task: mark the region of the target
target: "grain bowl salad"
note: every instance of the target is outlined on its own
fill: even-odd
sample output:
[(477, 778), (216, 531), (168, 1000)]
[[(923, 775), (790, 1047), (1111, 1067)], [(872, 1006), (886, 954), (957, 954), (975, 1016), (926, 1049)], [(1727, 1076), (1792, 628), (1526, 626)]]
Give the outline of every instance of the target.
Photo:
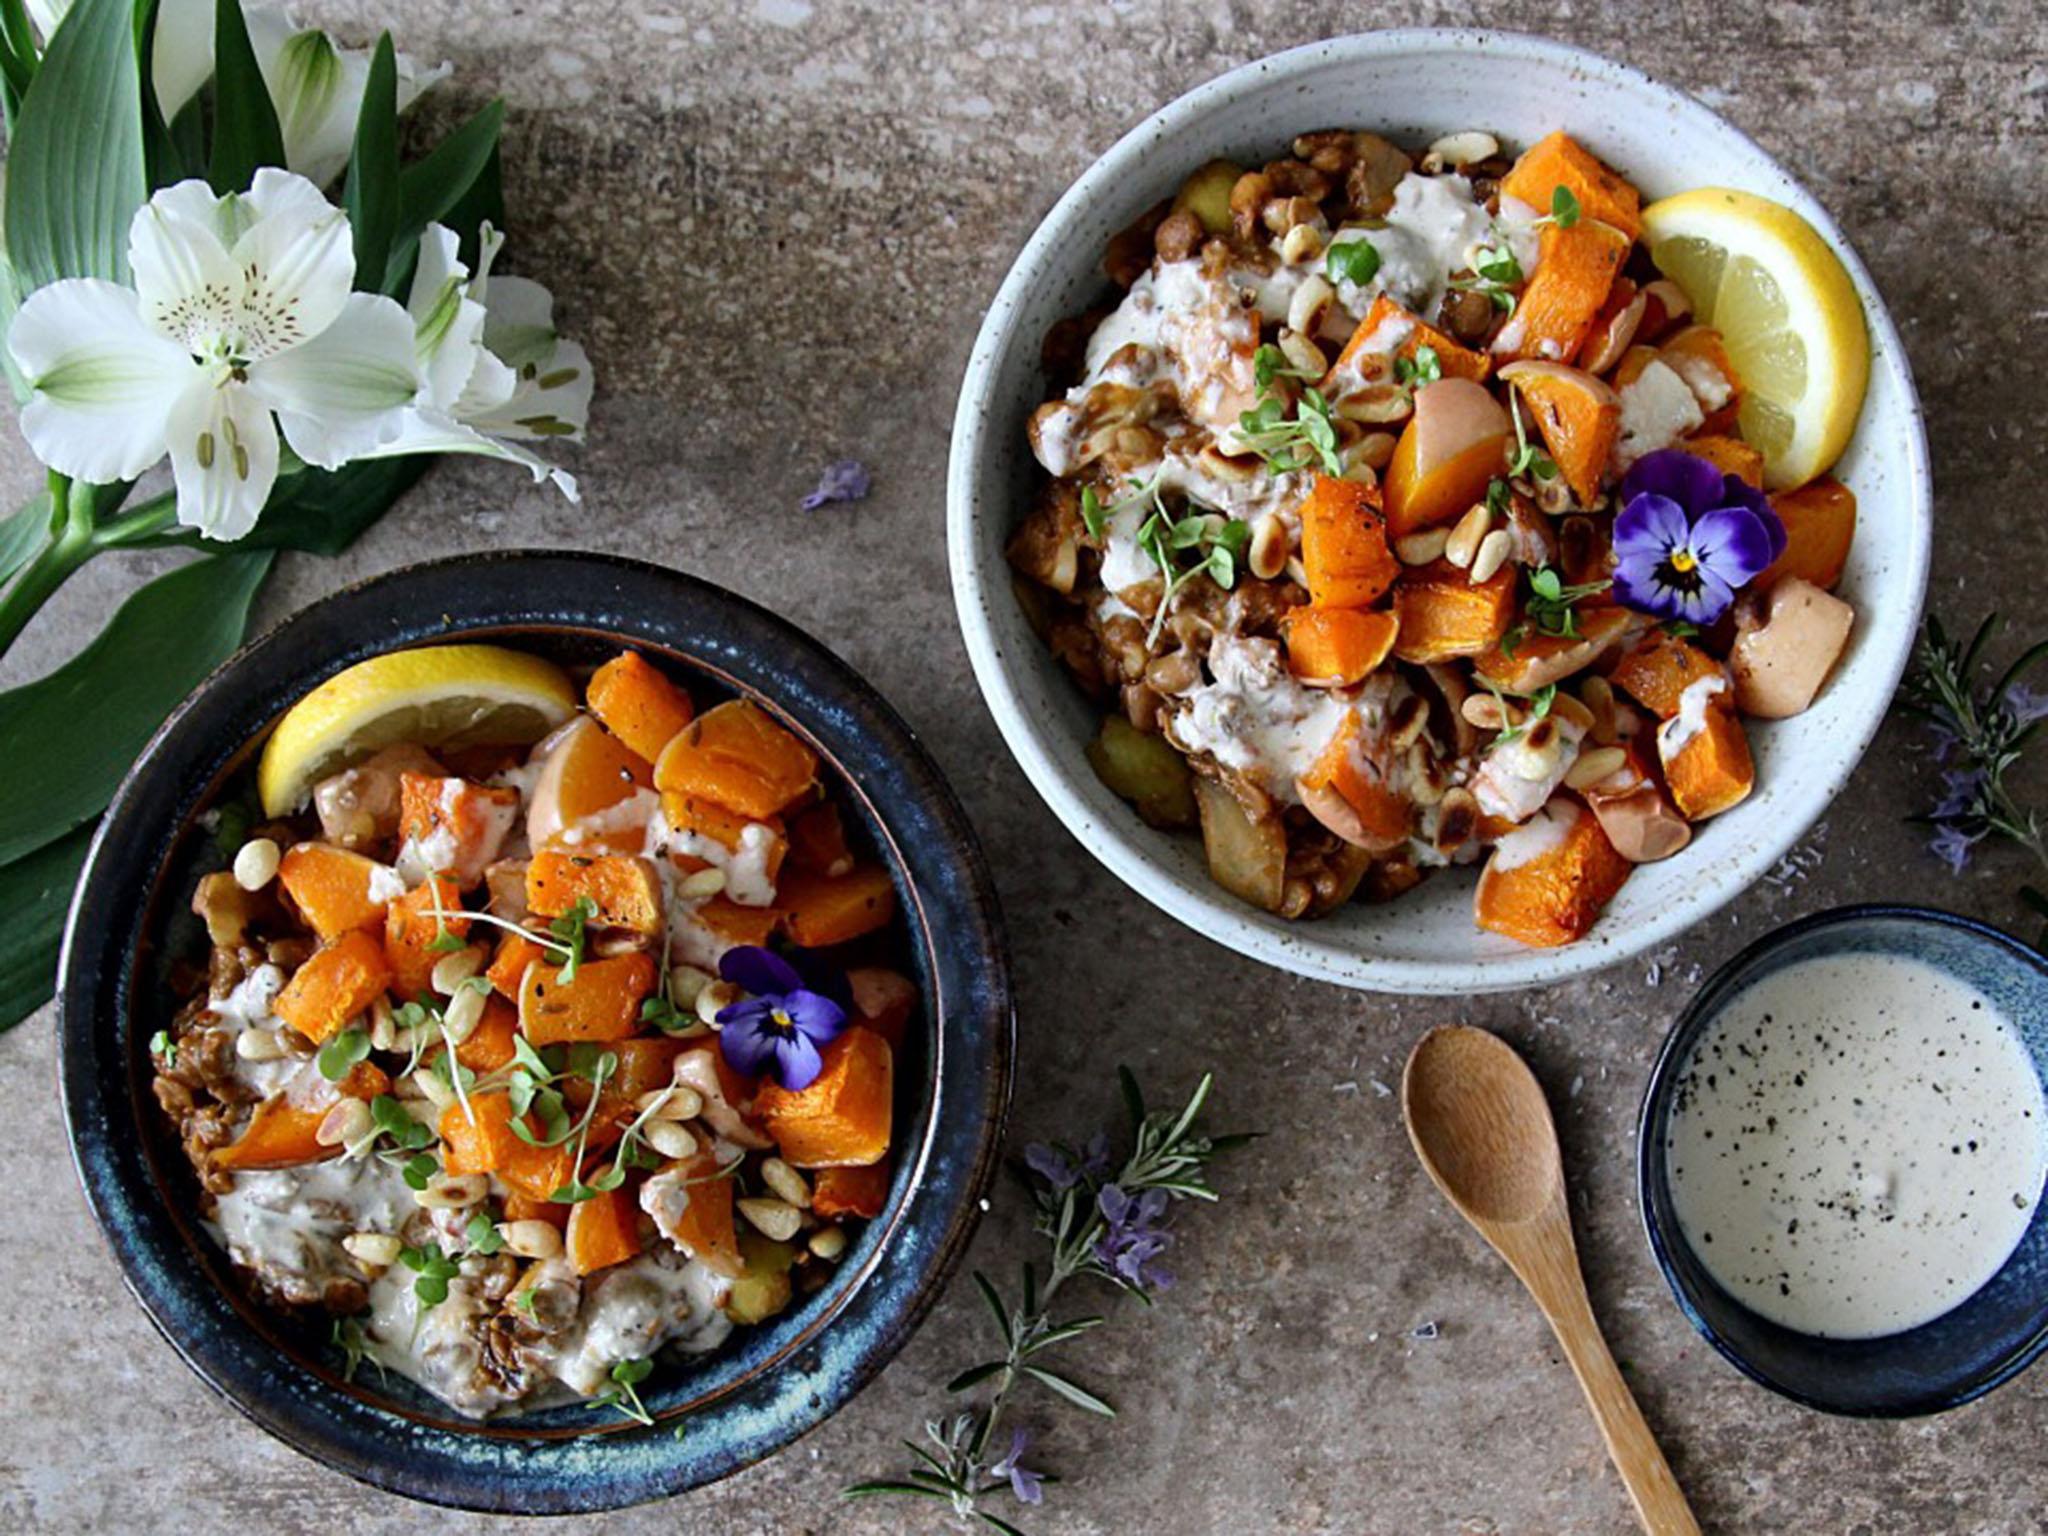
[(1864, 360), (1861, 311), (1838, 260), (1796, 214), (1742, 193), (1689, 193), (1645, 208), (1627, 179), (1561, 131), (1512, 155), (1488, 132), (1457, 132), (1415, 153), (1368, 131), (1305, 133), (1284, 157), (1254, 168), (1214, 161), (1108, 245), (1112, 301), (1054, 327), (1044, 351), (1055, 390), (1028, 423), (1043, 487), (1007, 549), (1033, 627), (1106, 714), (1089, 754), (1099, 776), (1155, 827), (1199, 829), (1214, 880), (1250, 904), (1291, 919), (1397, 897), (1442, 867), (1477, 864), (1476, 923), (1531, 946), (1583, 938), (1636, 864), (1670, 857), (1753, 788), (1747, 721), (1785, 718), (1811, 705), (1845, 647), (1854, 615), (1835, 593), (1855, 526), (1854, 496), (1824, 473), (1852, 430), (1865, 378), (1801, 343), (1771, 270), (1691, 232), (1758, 220), (1809, 260)]
[(393, 1372), (475, 1419), (584, 1399), (649, 1422), (638, 1388), (662, 1357), (706, 1353), (824, 1284), (862, 1222), (880, 1214), (889, 1184), (895, 1061), (920, 998), (895, 961), (902, 939), (889, 872), (855, 845), (810, 747), (752, 700), (698, 701), (639, 653), (617, 654), (579, 685), (548, 660), (499, 647), (467, 645), (394, 652), (339, 674), (287, 713), (268, 741), (252, 792), (213, 811), (227, 868), (200, 877), (191, 902), (211, 941), (209, 962), (171, 973), (183, 1007), (150, 1043), (156, 1098), (197, 1174), (199, 1215), (257, 1301), (329, 1329), (345, 1371)]

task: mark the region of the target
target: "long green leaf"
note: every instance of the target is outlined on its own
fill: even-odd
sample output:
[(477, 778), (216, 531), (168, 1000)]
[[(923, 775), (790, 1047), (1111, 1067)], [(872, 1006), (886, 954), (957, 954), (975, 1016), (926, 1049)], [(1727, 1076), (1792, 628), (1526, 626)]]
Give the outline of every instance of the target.
[(92, 827), (83, 827), (0, 869), (0, 908), (9, 914), (7, 923), (0, 925), (0, 1031), (7, 1030), (36, 1010), (52, 995), (63, 924), (76, 880), (92, 835)]
[(353, 228), (357, 288), (375, 291), (383, 277), (399, 215), (400, 187), (395, 51), (389, 32), (380, 37), (369, 69), (345, 185), (344, 204)]
[(1022, 1371), (1077, 1407), (1104, 1417), (1116, 1418), (1116, 1410), (1109, 1403), (1070, 1380), (1051, 1371), (1034, 1365), (1024, 1365)]
[(392, 293), (405, 281), (415, 261), (420, 236), (427, 224), (444, 220), (464, 199), (492, 164), (503, 122), (503, 102), (494, 99), (421, 159), (403, 170), (400, 185), (400, 215), (381, 291)]
[(94, 277), (126, 281), (128, 225), (147, 193), (134, 0), (76, 0), (52, 39), (18, 114), (8, 159), (5, 195), (5, 236), (9, 259), (24, 293), (64, 277)]
[(284, 167), (285, 157), (282, 134), (276, 110), (252, 49), (239, 0), (215, 0), (215, 78), (213, 140), (208, 179), (217, 195), (247, 190), (259, 166)]
[(7, 794), (0, 799), (0, 865), (47, 845), (101, 812), (138, 752), (172, 708), (240, 643), (251, 599), (272, 558), (267, 552), (208, 558), (179, 568), (146, 585), (124, 603), (98, 637), (81, 654), (36, 682), (0, 694), (0, 740), (8, 743)]
[(473, 272), (479, 260), (481, 227), (487, 223), (502, 231), (507, 225), (503, 191), (500, 147), (494, 145), (483, 169), (469, 188), (437, 221), (459, 235), (459, 255)]
[(4, 583), (40, 550), (50, 534), (53, 515), (53, 503), (49, 492), (43, 492), (0, 521), (0, 585)]
[(0, 0), (0, 73), (4, 73), (5, 81), (12, 100), (17, 106), (32, 82), (40, 60), (23, 0)]
[[(174, 136), (162, 113), (152, 72), (144, 70), (142, 80), (142, 111), (147, 181), (152, 192), (205, 172), (204, 155), (188, 159), (186, 146)], [(139, 0), (144, 19), (140, 34), (141, 57), (153, 58), (156, 33), (161, 17), (161, 6), (158, 0)]]

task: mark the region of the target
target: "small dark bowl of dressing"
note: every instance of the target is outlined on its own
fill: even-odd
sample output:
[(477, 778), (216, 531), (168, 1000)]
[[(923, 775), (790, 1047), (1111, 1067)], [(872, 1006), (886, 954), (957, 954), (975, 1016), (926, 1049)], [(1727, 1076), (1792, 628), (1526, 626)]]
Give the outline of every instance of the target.
[(1650, 1077), (1638, 1127), (1638, 1192), (1650, 1247), (1683, 1313), (1720, 1353), (1752, 1379), (1811, 1408), (1844, 1415), (1900, 1418), (1956, 1408), (2011, 1379), (2048, 1348), (2048, 1219), (2041, 1214), (2048, 1163), (2048, 958), (1985, 924), (1927, 908), (1877, 905), (1840, 908), (1798, 921), (1755, 943), (1707, 981), (1671, 1030)]

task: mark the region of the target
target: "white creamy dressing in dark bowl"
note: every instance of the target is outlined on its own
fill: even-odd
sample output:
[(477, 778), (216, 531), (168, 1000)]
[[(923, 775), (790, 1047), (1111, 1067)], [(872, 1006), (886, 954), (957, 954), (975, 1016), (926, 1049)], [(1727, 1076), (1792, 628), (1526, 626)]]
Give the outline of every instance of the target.
[(1978, 988), (1917, 958), (1851, 951), (1800, 960), (1765, 975), (1734, 996), (1696, 1040), (1678, 1080), (1664, 1142), (1672, 1206), (1688, 1246), (1719, 1285), (1741, 1304), (1772, 1322), (1814, 1337), (1861, 1340), (1903, 1332), (1947, 1314), (1997, 1275), (2029, 1230), (2048, 1172), (2048, 1104), (2030, 1052), (2011, 1023)]

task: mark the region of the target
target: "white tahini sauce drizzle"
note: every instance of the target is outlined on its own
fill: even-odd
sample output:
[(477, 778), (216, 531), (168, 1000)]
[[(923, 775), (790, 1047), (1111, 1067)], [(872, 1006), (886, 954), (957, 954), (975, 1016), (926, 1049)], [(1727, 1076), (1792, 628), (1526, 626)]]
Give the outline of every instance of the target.
[(1309, 769), (1336, 732), (1349, 706), (1330, 690), (1305, 687), (1290, 675), (1277, 643), (1265, 639), (1219, 636), (1209, 651), (1208, 666), (1213, 680), (1186, 695), (1187, 707), (1172, 721), (1170, 732), (1188, 751), (1208, 751), (1222, 765), (1248, 774), (1281, 803), (1298, 803), (1295, 780)]
[(1726, 677), (1716, 672), (1695, 679), (1681, 691), (1678, 711), (1658, 728), (1657, 741), (1661, 759), (1669, 762), (1706, 729), (1708, 711), (1714, 698), (1728, 689)]
[(1494, 848), (1489, 867), (1502, 872), (1511, 871), (1546, 855), (1562, 844), (1582, 814), (1578, 806), (1570, 800), (1556, 800), (1545, 806), (1526, 822), (1500, 838)]
[(1665, 1143), (1674, 1207), (1688, 1245), (1725, 1290), (1756, 1313), (1803, 1334), (1842, 1338), (1876, 1337), (1916, 1327), (1953, 1309), (1998, 1273), (2029, 1227), (2048, 1172), (2048, 1106), (2030, 1055), (2012, 1027), (1975, 988), (1917, 959), (1866, 952), (1794, 962), (1743, 990), (1699, 1039), (1683, 1071)]

